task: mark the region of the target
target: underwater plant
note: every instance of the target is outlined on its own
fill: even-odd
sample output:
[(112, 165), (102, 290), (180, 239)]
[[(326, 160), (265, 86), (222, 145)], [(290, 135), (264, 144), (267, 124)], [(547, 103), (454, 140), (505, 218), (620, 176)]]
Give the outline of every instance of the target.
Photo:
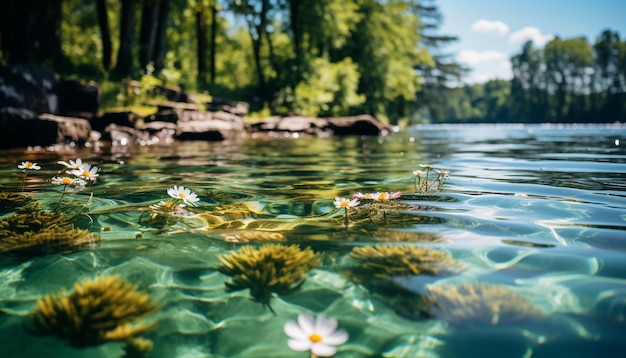
[(0, 192), (0, 215), (2, 215), (24, 207), (33, 203), (34, 199), (31, 195), (23, 193), (4, 192)]
[(128, 340), (124, 346), (124, 354), (121, 358), (142, 358), (147, 357), (149, 352), (153, 349), (153, 342), (150, 340), (142, 338), (133, 338)]
[(6, 236), (0, 237), (0, 253), (4, 255), (23, 257), (29, 257), (57, 253), (74, 252), (77, 248), (88, 245), (92, 245), (99, 241), (99, 236), (93, 234), (86, 230), (76, 229), (68, 229), (61, 227), (52, 227), (36, 231), (27, 231)]
[(412, 172), (415, 176), (414, 182), (415, 192), (422, 194), (440, 192), (444, 184), (449, 178), (449, 172), (445, 170), (441, 169), (435, 169), (432, 165), (428, 164), (420, 164), (420, 167), (425, 168), (422, 170), (416, 170)]
[(284, 332), (289, 338), (287, 342), (289, 348), (295, 351), (311, 351), (311, 357), (329, 357), (335, 355), (337, 351), (336, 346), (346, 343), (350, 337), (344, 329), (337, 329), (337, 320), (333, 318), (328, 318), (322, 315), (315, 317), (309, 314), (298, 314), (297, 322), (291, 321), (286, 322), (284, 326)]
[(524, 320), (530, 320), (539, 318), (543, 315), (539, 309), (535, 308), (527, 298), (504, 286), (500, 285), (476, 282), (457, 285), (443, 285), (427, 287), (427, 294), (425, 299), (430, 303), (430, 315), (434, 317), (455, 325), (475, 324), (494, 325), (509, 323)]
[[(12, 214), (0, 219), (0, 254), (16, 257), (29, 257), (57, 253), (63, 253), (72, 252), (85, 245), (92, 245), (99, 241), (99, 236), (91, 233), (87, 230), (75, 228), (78, 216), (70, 216), (63, 213), (55, 213), (37, 208), (33, 205), (32, 211)], [(85, 216), (89, 221), (91, 226), (91, 218)]]
[(64, 227), (71, 224), (72, 217), (63, 213), (55, 213), (44, 210), (38, 210), (26, 213), (18, 213), (7, 216), (0, 219), (0, 241), (5, 237), (30, 231), (35, 232), (48, 228), (55, 227)]
[(222, 265), (217, 267), (217, 271), (232, 277), (232, 281), (225, 283), (230, 292), (249, 288), (251, 297), (273, 311), (270, 305), (270, 301), (273, 293), (280, 294), (288, 294), (298, 289), (306, 280), (305, 273), (318, 265), (319, 258), (310, 248), (302, 249), (296, 245), (268, 244), (258, 248), (248, 245), (243, 247), (237, 252), (232, 252), (226, 255), (220, 255), (218, 258)]
[(285, 241), (286, 239), (284, 235), (280, 233), (276, 232), (256, 230), (251, 230), (241, 231), (237, 230), (236, 232), (232, 233), (226, 233), (221, 236), (228, 242), (232, 242), (245, 243), (253, 241)]
[(355, 247), (349, 255), (352, 259), (356, 261), (356, 264), (350, 271), (349, 277), (356, 282), (366, 282), (373, 279), (384, 279), (398, 276), (417, 275), (423, 274), (436, 275), (446, 272), (451, 272), (460, 265), (446, 253), (432, 248), (409, 245), (398, 245), (380, 244), (372, 246)]
[(58, 295), (49, 295), (39, 299), (35, 310), (32, 316), (34, 327), (30, 329), (31, 333), (38, 335), (55, 335), (60, 339), (67, 340), (73, 347), (84, 347), (95, 346), (110, 341), (123, 341), (131, 339), (151, 330), (157, 325), (156, 321), (147, 323), (143, 320), (158, 309), (158, 305), (153, 302), (149, 294), (137, 290), (137, 286), (119, 278), (119, 276), (100, 276), (92, 280), (87, 280), (74, 284), (74, 292), (68, 295), (63, 289)]

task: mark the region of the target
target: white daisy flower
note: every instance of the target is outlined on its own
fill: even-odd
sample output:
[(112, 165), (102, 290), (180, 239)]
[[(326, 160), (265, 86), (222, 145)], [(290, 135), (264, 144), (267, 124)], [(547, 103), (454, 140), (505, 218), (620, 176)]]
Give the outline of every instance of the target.
[(98, 173), (98, 167), (96, 166), (91, 167), (91, 165), (89, 164), (83, 164), (81, 168), (79, 169), (73, 170), (69, 172), (70, 174), (74, 175), (79, 178), (86, 180), (92, 180), (94, 183), (99, 175)]
[(53, 184), (58, 185), (63, 185), (67, 188), (72, 189), (75, 191), (79, 191), (84, 189), (86, 185), (85, 181), (79, 178), (61, 177), (53, 177), (51, 181)]
[(30, 170), (40, 170), (41, 168), (37, 163), (33, 163), (29, 161), (24, 161), (26, 162), (23, 162), (19, 165), (18, 166), (19, 169)]
[(345, 330), (341, 329), (337, 330), (337, 320), (320, 315), (315, 318), (309, 314), (298, 314), (297, 323), (293, 321), (288, 321), (284, 326), (284, 332), (289, 338), (287, 343), (290, 349), (297, 351), (309, 351), (313, 354), (320, 357), (329, 357), (335, 355), (337, 351), (336, 346), (343, 344), (348, 341), (349, 335)]
[(358, 206), (360, 203), (358, 199), (357, 198), (353, 198), (352, 200), (349, 199), (336, 197), (334, 202), (333, 203), (336, 208), (350, 208)]
[(58, 161), (57, 163), (62, 165), (71, 170), (81, 170), (84, 164), (81, 158), (77, 158), (76, 161), (70, 160), (69, 163), (64, 161)]
[(194, 203), (200, 200), (194, 192), (189, 189), (182, 186), (178, 187), (179, 186), (175, 186), (168, 189), (167, 192), (170, 197), (181, 200), (186, 204), (192, 206), (198, 206)]

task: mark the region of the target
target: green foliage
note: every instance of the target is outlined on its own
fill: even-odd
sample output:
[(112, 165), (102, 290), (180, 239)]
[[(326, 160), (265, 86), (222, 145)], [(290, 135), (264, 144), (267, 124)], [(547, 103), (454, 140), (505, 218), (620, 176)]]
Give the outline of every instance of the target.
[(312, 116), (335, 116), (349, 113), (351, 108), (362, 104), (365, 100), (365, 96), (357, 93), (359, 78), (357, 67), (350, 58), (346, 58), (337, 63), (329, 63), (326, 58), (317, 58), (312, 61), (312, 69), (310, 73), (306, 74), (304, 80), (296, 86), (294, 94), (295, 99), (292, 105), (295, 111), (302, 114)]

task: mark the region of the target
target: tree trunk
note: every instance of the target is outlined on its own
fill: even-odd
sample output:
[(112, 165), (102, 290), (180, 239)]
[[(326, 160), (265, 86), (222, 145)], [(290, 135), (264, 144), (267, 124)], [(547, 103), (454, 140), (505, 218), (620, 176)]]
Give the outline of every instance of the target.
[(207, 65), (206, 62), (206, 49), (207, 41), (206, 36), (207, 32), (206, 13), (205, 9), (202, 5), (198, 5), (196, 9), (196, 27), (197, 49), (198, 82), (202, 84), (206, 82)]
[(117, 62), (114, 73), (117, 77), (122, 78), (129, 77), (131, 73), (133, 60), (132, 49), (134, 35), (135, 19), (135, 14), (136, 0), (122, 0), (120, 32), (120, 45), (117, 58)]
[(105, 70), (108, 71), (112, 68), (112, 44), (108, 18), (106, 6), (106, 0), (97, 0), (97, 12), (102, 41), (102, 63)]
[(211, 6), (211, 31), (210, 54), (210, 83), (213, 84), (215, 83), (216, 71), (216, 48), (217, 26), (217, 14), (218, 12), (216, 0), (213, 0)]
[(0, 15), (0, 43), (2, 55), (0, 59), (4, 64), (32, 62), (37, 63), (49, 62), (58, 63), (62, 56), (60, 34), (62, 0), (21, 0), (3, 3)]
[(155, 71), (160, 72), (164, 67), (164, 59), (166, 54), (167, 46), (166, 29), (167, 31), (167, 21), (169, 10), (169, 0), (160, 0), (159, 9), (158, 22), (158, 26), (156, 34), (155, 47), (153, 53), (152, 61), (154, 61)]
[(146, 70), (147, 65), (153, 60), (157, 28), (158, 28), (158, 12), (160, 8), (159, 4), (160, 0), (143, 0), (142, 14), (139, 44), (140, 42), (140, 65), (143, 70)]

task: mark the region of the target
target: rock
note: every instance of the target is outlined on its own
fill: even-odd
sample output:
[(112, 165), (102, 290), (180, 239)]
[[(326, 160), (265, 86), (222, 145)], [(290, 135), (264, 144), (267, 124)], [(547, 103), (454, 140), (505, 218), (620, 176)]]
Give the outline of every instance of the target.
[(212, 102), (207, 105), (207, 110), (212, 112), (216, 112), (221, 111), (234, 114), (241, 116), (246, 116), (249, 112), (249, 103), (245, 102), (237, 101), (233, 101), (221, 98), (214, 97)]
[(57, 114), (59, 111), (59, 99), (57, 94), (59, 82), (55, 74), (52, 70), (34, 65), (14, 65), (7, 67), (0, 67), (0, 108), (7, 107), (11, 107), (24, 108), (39, 113), (48, 113)]
[(177, 127), (176, 138), (180, 140), (196, 140), (219, 141), (236, 138), (242, 133), (243, 124), (238, 124), (230, 122), (217, 120), (197, 120), (195, 121), (179, 122)]
[(153, 121), (151, 122), (147, 122), (137, 128), (138, 129), (148, 133), (152, 139), (153, 142), (156, 138), (160, 144), (170, 144), (174, 142), (174, 137), (176, 133), (177, 125), (176, 123), (167, 122), (163, 121)]
[(296, 132), (313, 135), (321, 136), (328, 124), (327, 120), (320, 118), (300, 116), (289, 116), (287, 117), (283, 117), (276, 125), (274, 130), (281, 131), (292, 132)]
[(91, 124), (94, 130), (97, 130), (101, 132), (108, 126), (111, 124), (128, 127), (134, 127), (136, 122), (141, 117), (135, 113), (131, 111), (124, 111), (120, 112), (109, 112), (105, 113), (100, 117), (96, 117), (92, 119)]
[(57, 134), (56, 143), (74, 143), (82, 145), (90, 140), (92, 128), (88, 120), (81, 118), (59, 116), (50, 114), (43, 114), (39, 116), (39, 120), (44, 121), (48, 121), (57, 123)]
[(101, 90), (95, 83), (83, 84), (82, 82), (74, 80), (61, 80), (59, 87), (59, 113), (66, 115), (78, 113), (90, 113), (92, 118), (98, 111), (101, 98)]
[(356, 116), (346, 117), (328, 118), (328, 128), (333, 131), (334, 135), (368, 135), (372, 136), (385, 135), (391, 133), (392, 129), (391, 127), (381, 122), (372, 116), (364, 114)]
[(50, 145), (60, 143), (73, 143), (81, 145), (88, 141), (90, 137), (91, 127), (87, 120), (79, 118), (64, 117), (48, 114), (37, 115), (35, 112), (22, 108), (7, 107), (0, 109), (0, 148), (14, 148), (21, 147)]
[(149, 133), (141, 130), (136, 129), (132, 127), (114, 124), (115, 123), (110, 123), (104, 130), (104, 134), (103, 139), (111, 141), (112, 146), (127, 146), (137, 144), (151, 144), (150, 135)]
[(145, 122), (162, 122), (177, 123), (179, 118), (177, 113), (176, 112), (176, 111), (169, 109), (165, 109), (167, 110), (162, 110), (145, 118), (144, 119)]

